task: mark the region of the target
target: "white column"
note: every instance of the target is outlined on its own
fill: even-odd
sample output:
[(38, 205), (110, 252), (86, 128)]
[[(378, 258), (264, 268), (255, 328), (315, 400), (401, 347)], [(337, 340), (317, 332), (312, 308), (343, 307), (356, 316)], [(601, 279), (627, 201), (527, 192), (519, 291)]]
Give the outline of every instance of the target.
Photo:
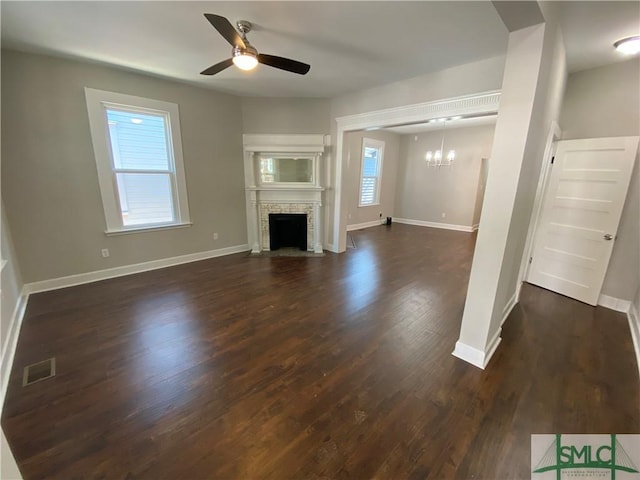
[(532, 164), (542, 162), (538, 151), (542, 152), (548, 129), (547, 120), (549, 105), (560, 104), (561, 96), (550, 87), (549, 79), (565, 73), (561, 65), (552, 71), (550, 58), (556, 54), (552, 42), (547, 39), (547, 25), (540, 24), (510, 33), (502, 87), (502, 94), (495, 131), (485, 195), (459, 339), (455, 346), (454, 355), (480, 368), (484, 368), (500, 343), (501, 325), (516, 301), (510, 292), (515, 292), (521, 257), (531, 212), (528, 203), (532, 204), (537, 178)]
[(254, 152), (249, 150), (245, 150), (243, 158), (244, 164), (244, 170), (246, 193), (246, 210), (248, 243), (251, 248), (251, 253), (256, 253), (260, 252), (259, 237), (259, 216), (257, 216), (257, 199), (256, 182), (255, 161)]
[(261, 251), (260, 244), (260, 221), (257, 200), (257, 191), (247, 191), (247, 216), (248, 238), (252, 253), (258, 253)]
[(313, 207), (313, 239), (314, 253), (323, 253), (322, 238), (322, 227), (321, 206), (322, 206), (320, 202), (314, 202)]

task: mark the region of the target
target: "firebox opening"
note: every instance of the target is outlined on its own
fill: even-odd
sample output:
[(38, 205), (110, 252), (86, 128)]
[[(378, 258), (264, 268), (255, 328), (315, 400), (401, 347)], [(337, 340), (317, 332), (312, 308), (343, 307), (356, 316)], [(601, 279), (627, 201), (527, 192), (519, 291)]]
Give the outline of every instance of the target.
[(270, 250), (277, 250), (283, 247), (295, 247), (305, 251), (307, 250), (307, 214), (269, 214), (269, 228)]

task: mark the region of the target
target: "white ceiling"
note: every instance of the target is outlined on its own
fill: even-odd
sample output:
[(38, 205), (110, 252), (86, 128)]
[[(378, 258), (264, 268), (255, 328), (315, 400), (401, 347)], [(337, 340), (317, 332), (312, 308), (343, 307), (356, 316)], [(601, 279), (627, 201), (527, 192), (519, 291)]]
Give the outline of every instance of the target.
[[(280, 1), (183, 2), (177, 1), (69, 1), (4, 1), (0, 2), (2, 47), (90, 60), (248, 96), (331, 97), (506, 53), (507, 31), (490, 1), (432, 1)], [(640, 33), (640, 2), (581, 1), (561, 3), (562, 23), (570, 72), (623, 60), (610, 45), (619, 38)], [(249, 73), (230, 68), (213, 77), (201, 76), (199, 72), (211, 65), (230, 57), (230, 47), (205, 19), (202, 13), (214, 13), (225, 16), (233, 23), (240, 19), (249, 20), (256, 26), (248, 38), (260, 52), (292, 58), (312, 65), (309, 75), (301, 76), (262, 66)]]
[(569, 1), (561, 3), (561, 24), (566, 51), (569, 71), (573, 72), (626, 60), (630, 57), (616, 51), (613, 47), (613, 43), (622, 38), (640, 34), (640, 2), (636, 1)]
[[(491, 3), (484, 1), (458, 2), (363, 2), (359, 1), (319, 2), (175, 2), (102, 2), (86, 1), (59, 2), (1, 1), (2, 45), (7, 48), (87, 59), (190, 82), (232, 93), (251, 96), (330, 97), (506, 53), (507, 31)], [(213, 77), (202, 76), (198, 72), (231, 56), (231, 47), (205, 19), (202, 13), (214, 13), (227, 17), (233, 24), (240, 19), (251, 21), (255, 27), (248, 39), (261, 52), (290, 58), (311, 64), (311, 70), (305, 77), (263, 66), (248, 74), (232, 67)]]

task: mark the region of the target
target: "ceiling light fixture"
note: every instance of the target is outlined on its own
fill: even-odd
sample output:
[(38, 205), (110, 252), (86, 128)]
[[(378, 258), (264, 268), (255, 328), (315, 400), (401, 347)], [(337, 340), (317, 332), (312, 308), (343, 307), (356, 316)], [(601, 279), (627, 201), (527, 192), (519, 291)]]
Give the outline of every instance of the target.
[(257, 57), (257, 50), (248, 44), (246, 49), (236, 46), (234, 47), (232, 52), (233, 56), (232, 60), (235, 65), (239, 68), (243, 70), (248, 71), (253, 69), (257, 66), (258, 62)]
[(640, 52), (640, 35), (636, 35), (622, 39), (617, 41), (613, 44), (616, 50), (624, 54), (631, 55), (636, 54)]
[(435, 121), (441, 121), (443, 124), (443, 130), (440, 149), (433, 152), (430, 150), (426, 152), (425, 156), (425, 160), (428, 167), (433, 167), (452, 166), (455, 159), (456, 154), (455, 150), (449, 150), (446, 156), (446, 160), (443, 160), (445, 132), (447, 121), (455, 120), (452, 118), (448, 120), (445, 118), (443, 119), (438, 119)]

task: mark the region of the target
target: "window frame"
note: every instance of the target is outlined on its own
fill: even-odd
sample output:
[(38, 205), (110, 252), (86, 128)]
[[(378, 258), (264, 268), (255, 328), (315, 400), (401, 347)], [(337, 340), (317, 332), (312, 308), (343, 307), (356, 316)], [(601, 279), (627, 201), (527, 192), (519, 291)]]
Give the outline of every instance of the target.
[[(360, 173), (359, 191), (358, 202), (358, 207), (367, 207), (380, 205), (381, 188), (381, 181), (383, 168), (385, 141), (364, 137), (363, 136), (362, 143)], [(377, 170), (377, 174), (376, 177), (364, 177), (365, 155), (365, 148), (373, 148), (379, 151)], [(376, 178), (375, 186), (374, 199), (372, 203), (362, 203), (363, 183), (365, 178)]]
[[(106, 225), (105, 233), (109, 235), (169, 228), (177, 228), (191, 225), (181, 140), (179, 113), (177, 104), (141, 97), (85, 87), (85, 94), (91, 134)], [(160, 222), (127, 226), (123, 224), (122, 213), (116, 178), (118, 172), (122, 173), (122, 169), (116, 169), (113, 162), (107, 113), (108, 108), (135, 113), (161, 115), (165, 118), (166, 137), (170, 168), (168, 171), (141, 170), (137, 173), (169, 174), (172, 194), (174, 220), (170, 222)], [(138, 169), (127, 169), (127, 173), (136, 173)]]

